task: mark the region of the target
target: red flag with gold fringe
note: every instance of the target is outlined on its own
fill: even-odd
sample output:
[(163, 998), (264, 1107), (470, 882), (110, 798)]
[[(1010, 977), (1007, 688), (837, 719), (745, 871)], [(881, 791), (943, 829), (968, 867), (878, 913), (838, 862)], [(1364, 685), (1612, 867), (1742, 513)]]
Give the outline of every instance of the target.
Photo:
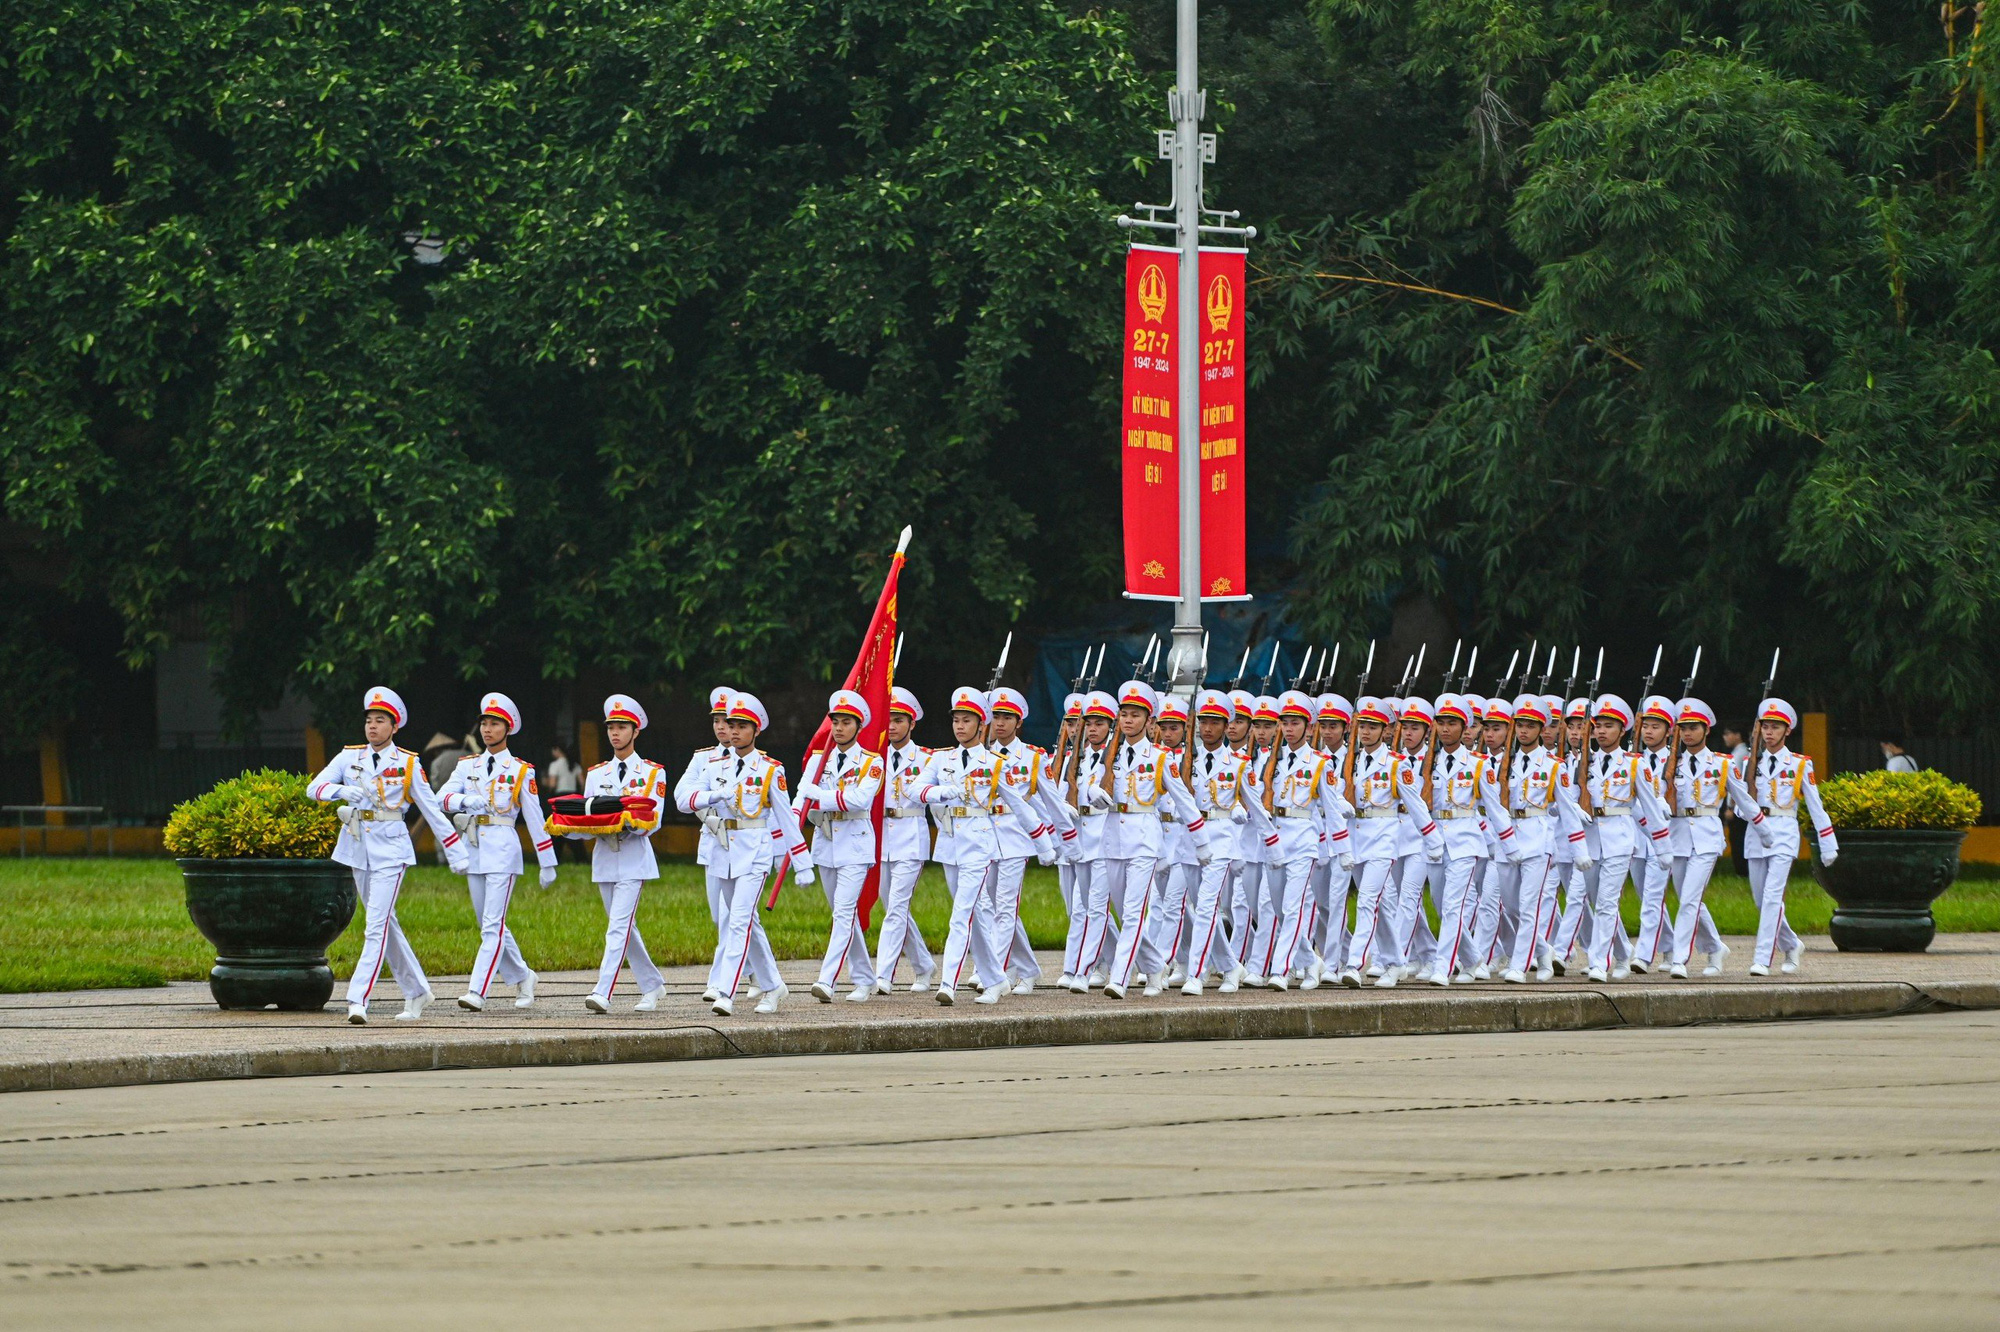
[[(883, 753), (892, 686), (897, 624), (897, 589), (911, 530), (904, 528), (854, 664), (841, 687), (859, 693), (867, 702), (871, 720), (859, 732), (857, 743), (876, 754)], [(801, 783), (817, 778), (817, 768), (831, 744), (830, 720), (823, 719), (809, 744), (798, 775)], [(857, 918), (861, 928), (866, 928), (879, 894), (879, 864), (870, 869), (859, 900)], [(870, 813), (878, 848), (882, 842), (883, 796), (879, 789)], [(782, 861), (765, 903), (766, 910), (775, 905), (789, 867)]]

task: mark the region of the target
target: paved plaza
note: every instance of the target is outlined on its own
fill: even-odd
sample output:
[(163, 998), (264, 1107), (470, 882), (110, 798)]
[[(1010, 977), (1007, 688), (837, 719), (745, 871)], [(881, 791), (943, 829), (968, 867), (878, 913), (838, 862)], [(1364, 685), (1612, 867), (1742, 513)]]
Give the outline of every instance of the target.
[(1892, 1019), (1561, 1033), (1067, 1047), (191, 1083), (0, 1096), (1, 1322), (14, 1327), (343, 1328), (377, 1318), (401, 1327), (791, 1329), (973, 1323), (980, 1327), (1365, 1326), (1391, 1320), (1487, 1327), (1992, 1327), (2000, 1317), (2000, 1014), (1933, 1013)]

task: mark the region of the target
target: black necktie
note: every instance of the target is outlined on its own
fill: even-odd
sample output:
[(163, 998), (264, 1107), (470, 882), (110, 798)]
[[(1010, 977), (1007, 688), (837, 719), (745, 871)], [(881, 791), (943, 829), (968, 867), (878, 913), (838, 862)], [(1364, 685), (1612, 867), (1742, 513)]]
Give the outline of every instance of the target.
[(1213, 762), (1213, 752), (1211, 751), (1204, 755), (1203, 774), (1207, 775), (1212, 772)]
[(374, 766), (379, 770), (380, 760), (380, 751), (371, 751), (371, 758)]
[[(736, 774), (740, 777), (744, 767), (744, 759), (739, 756), (736, 762)], [(622, 775), (622, 763), (621, 765), (621, 777)]]
[[(626, 761), (621, 760), (618, 765), (618, 780), (622, 786), (626, 776)], [(740, 760), (739, 762), (739, 771), (740, 769)]]
[(845, 751), (841, 751), (837, 756), (836, 769), (836, 780), (838, 781), (844, 769), (846, 755)]
[(1125, 761), (1127, 766), (1130, 767), (1134, 760), (1134, 751), (1132, 746), (1128, 744), (1125, 751)]
[(493, 774), (495, 763), (495, 759), (489, 754), (487, 769), (489, 776)]

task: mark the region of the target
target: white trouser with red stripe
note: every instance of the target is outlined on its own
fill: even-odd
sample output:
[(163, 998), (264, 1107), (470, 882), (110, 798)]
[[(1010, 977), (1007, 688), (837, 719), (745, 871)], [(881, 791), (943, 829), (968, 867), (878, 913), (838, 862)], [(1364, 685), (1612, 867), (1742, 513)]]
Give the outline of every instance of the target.
[(1504, 912), (1514, 918), (1514, 930), (1510, 948), (1502, 950), (1503, 969), (1525, 972), (1539, 962), (1548, 949), (1547, 942), (1554, 923), (1558, 877), (1549, 854), (1543, 853), (1504, 867), (1501, 878)]
[(952, 897), (952, 911), (939, 974), (939, 989), (955, 991), (963, 979), (969, 958), (976, 984), (983, 990), (1002, 984), (1005, 974), (1001, 959), (992, 946), (994, 927), (992, 916), (993, 897), (986, 889), (996, 867), (994, 862), (969, 865), (944, 865), (944, 872)]
[(642, 879), (597, 883), (607, 914), (607, 928), (604, 955), (593, 993), (600, 999), (609, 999), (622, 963), (629, 963), (641, 994), (648, 993), (663, 987), (663, 977), (650, 958), (636, 924), (636, 913), (644, 884)]
[(1556, 868), (1556, 878), (1564, 893), (1563, 906), (1552, 943), (1552, 955), (1566, 963), (1574, 950), (1580, 948), (1587, 954), (1593, 931), (1594, 917), (1588, 908), (1594, 888), (1594, 869), (1588, 873), (1576, 869), (1573, 861), (1558, 861)]
[(1109, 898), (1118, 902), (1123, 929), (1111, 965), (1108, 983), (1128, 987), (1135, 973), (1140, 948), (1145, 939), (1151, 914), (1155, 857), (1141, 856), (1127, 859), (1099, 860), (1093, 874), (1103, 876)]
[(502, 873), (487, 874), (471, 873), (466, 878), (474, 912), (480, 928), (480, 946), (469, 977), (468, 990), (484, 999), (493, 980), (512, 985), (520, 984), (529, 973), (515, 937), (505, 924), (508, 908), (519, 875)]
[(1288, 975), (1301, 955), (1300, 945), (1305, 936), (1306, 895), (1314, 861), (1309, 853), (1276, 865), (1265, 865), (1261, 880), (1259, 917), (1245, 965), (1255, 974), (1273, 978)]
[[(1684, 867), (1688, 857), (1673, 857), (1671, 863), (1655, 863), (1647, 866), (1641, 888), (1639, 929), (1634, 941), (1634, 957), (1650, 966), (1672, 957), (1675, 920), (1665, 909), (1665, 898), (1670, 883), (1676, 886), (1681, 900), (1685, 904)], [(1713, 956), (1720, 940), (1706, 908), (1697, 905), (1694, 926), (1701, 951)], [(1711, 872), (1718, 854), (1709, 854), (1705, 857)], [(1707, 875), (1706, 871), (1702, 877), (1705, 889)]]
[(995, 956), (1002, 960), (1004, 974), (1011, 980), (1040, 979), (1042, 972), (1020, 914), (1020, 899), (1027, 857), (1006, 857), (996, 862), (987, 882), (991, 913), (989, 945)]
[(911, 916), (911, 906), (914, 890), (925, 862), (916, 860), (890, 861), (883, 866), (881, 897), (883, 912), (875, 962), (877, 980), (893, 981), (899, 954), (910, 961), (915, 978), (927, 980), (936, 972), (936, 961)]
[(1624, 884), (1635, 859), (1630, 853), (1614, 855), (1597, 863), (1587, 876), (1589, 906), (1593, 917), (1586, 957), (1589, 967), (1596, 968), (1624, 962), (1631, 956), (1631, 943), (1624, 929), (1620, 908)]
[(1392, 937), (1396, 894), (1389, 889), (1396, 862), (1376, 859), (1361, 861), (1356, 865), (1357, 901), (1353, 926), (1346, 957), (1346, 970), (1358, 971), (1379, 959), (1378, 938), (1385, 943)]
[(1434, 903), (1441, 904), (1444, 863), (1429, 861), (1422, 852), (1405, 855), (1397, 862), (1395, 911), (1388, 918), (1393, 931), (1383, 942), (1380, 959), (1383, 965), (1413, 965), (1421, 969), (1428, 968), (1438, 950), (1438, 937), (1432, 933), (1428, 919), (1422, 908), (1425, 888), (1429, 885)]
[(1773, 961), (1774, 951), (1790, 951), (1802, 945), (1785, 916), (1784, 899), (1788, 879), (1795, 857), (1788, 854), (1773, 854), (1768, 856), (1747, 858), (1753, 900), (1760, 904), (1759, 927), (1753, 958), (1753, 964), (1769, 967)]
[(1252, 938), (1255, 931), (1257, 903), (1266, 866), (1259, 860), (1244, 860), (1230, 883), (1231, 896), (1227, 908), (1232, 944), (1242, 964), (1248, 967)]
[(1110, 918), (1110, 880), (1100, 871), (1104, 862), (1092, 860), (1074, 864), (1075, 882), (1073, 895), (1078, 904), (1072, 913), (1065, 953), (1064, 973), (1076, 977), (1085, 977), (1108, 966), (1120, 944), (1121, 934), (1117, 923)]
[(1232, 943), (1222, 926), (1220, 908), (1228, 884), (1240, 867), (1240, 862), (1218, 858), (1198, 869), (1194, 898), (1189, 911), (1190, 941), (1186, 970), (1188, 979), (1199, 980), (1212, 973), (1227, 975), (1239, 964)]
[(847, 965), (854, 986), (873, 989), (876, 970), (858, 919), (858, 901), (871, 868), (865, 864), (819, 868), (818, 876), (831, 911), (829, 943), (817, 978), (819, 983), (831, 987), (836, 983), (842, 964)]
[(1164, 977), (1166, 969), (1179, 959), (1187, 914), (1188, 899), (1198, 878), (1200, 866), (1174, 865), (1156, 865), (1153, 912), (1147, 938), (1142, 943), (1137, 971), (1152, 977), (1156, 972)]
[(1460, 969), (1470, 970), (1478, 961), (1477, 956), (1467, 957), (1466, 948), (1468, 919), (1467, 900), (1471, 895), (1474, 874), (1483, 859), (1476, 857), (1456, 857), (1443, 863), (1441, 881), (1434, 890), (1439, 919), (1436, 935), (1437, 945), (1429, 964), (1435, 973), (1449, 977)]
[(395, 906), (407, 866), (396, 865), (378, 869), (353, 869), (355, 885), (365, 912), (364, 941), (346, 992), (349, 1005), (368, 1005), (385, 961), (404, 997), (419, 996), (428, 990), (428, 981), (395, 916)]
[(1515, 929), (1515, 901), (1508, 880), (1517, 867), (1510, 859), (1481, 859), (1469, 887), (1464, 915), (1466, 936), (1458, 966), (1468, 971), (1482, 964), (1490, 965), (1499, 957), (1511, 952)]
[(756, 985), (763, 990), (773, 990), (780, 982), (774, 956), (759, 915), (758, 899), (764, 885), (766, 870), (760, 867), (733, 879), (717, 876), (717, 884), (725, 914), (721, 938), (708, 983), (723, 997), (733, 998), (740, 987), (744, 971), (748, 969)]
[(1670, 959), (1675, 963), (1685, 966), (1696, 946), (1713, 959), (1718, 955), (1721, 941), (1711, 916), (1703, 903), (1703, 897), (1719, 857), (1719, 851), (1674, 857), (1673, 874), (1680, 907), (1673, 921)]

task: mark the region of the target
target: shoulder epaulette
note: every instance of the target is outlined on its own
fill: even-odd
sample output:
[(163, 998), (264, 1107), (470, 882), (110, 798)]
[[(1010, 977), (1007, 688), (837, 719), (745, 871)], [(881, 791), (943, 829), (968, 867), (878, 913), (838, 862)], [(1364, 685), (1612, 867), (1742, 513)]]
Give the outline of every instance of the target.
[(344, 746), (344, 751), (351, 751), (358, 750), (364, 747), (362, 744), (353, 744), (351, 745)]
[(607, 760), (591, 766), (587, 771), (594, 772), (601, 768), (608, 767), (611, 761)]

